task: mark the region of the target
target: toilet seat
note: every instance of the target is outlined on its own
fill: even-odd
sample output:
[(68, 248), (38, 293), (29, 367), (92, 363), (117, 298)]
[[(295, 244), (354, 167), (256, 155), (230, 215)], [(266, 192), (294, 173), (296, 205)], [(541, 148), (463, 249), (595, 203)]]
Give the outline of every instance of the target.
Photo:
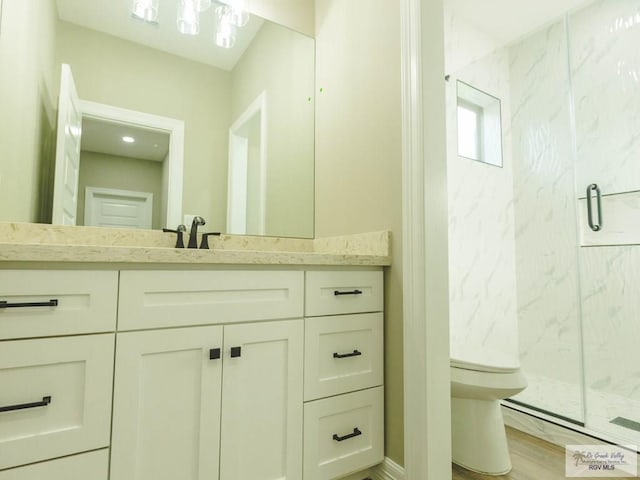
[(450, 361), (450, 366), (456, 368), (475, 371), (491, 373), (513, 373), (517, 371), (520, 367), (511, 367), (503, 366), (488, 365), (461, 360), (453, 359), (453, 357)]
[(486, 349), (482, 350), (470, 348), (465, 348), (463, 352), (461, 348), (451, 354), (450, 363), (451, 367), (468, 370), (491, 373), (513, 373), (519, 370), (520, 366), (516, 360), (512, 359), (498, 351), (490, 350)]

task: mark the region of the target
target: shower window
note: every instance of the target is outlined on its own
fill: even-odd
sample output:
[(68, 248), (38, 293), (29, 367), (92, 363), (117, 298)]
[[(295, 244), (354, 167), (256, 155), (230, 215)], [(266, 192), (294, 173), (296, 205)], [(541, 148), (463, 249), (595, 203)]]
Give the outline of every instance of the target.
[(462, 157), (501, 167), (502, 163), (502, 138), (500, 100), (464, 82), (457, 81), (457, 115), (458, 155)]
[(475, 160), (482, 161), (481, 154), (482, 111), (482, 108), (478, 106), (459, 99), (457, 108), (458, 132), (458, 155)]

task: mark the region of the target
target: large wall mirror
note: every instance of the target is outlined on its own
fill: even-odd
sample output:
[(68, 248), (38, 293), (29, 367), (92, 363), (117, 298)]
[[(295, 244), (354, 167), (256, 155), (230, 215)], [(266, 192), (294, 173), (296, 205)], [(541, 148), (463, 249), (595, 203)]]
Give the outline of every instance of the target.
[[(207, 220), (207, 230), (241, 234), (301, 237), (314, 237), (314, 39), (251, 14), (244, 26), (234, 26), (231, 36), (221, 40), (223, 3), (188, 0), (157, 0), (158, 18), (141, 20), (132, 15), (132, 0), (3, 0), (3, 17), (0, 29), (0, 122), (0, 221), (10, 221), (152, 228), (173, 227), (197, 214)], [(179, 33), (180, 4), (212, 5), (199, 13), (198, 36)], [(77, 181), (76, 204), (60, 215), (61, 184)], [(60, 162), (72, 148), (62, 145), (77, 133), (80, 150), (78, 164)], [(67, 100), (69, 84), (62, 73), (64, 65), (75, 88), (78, 104), (62, 106)], [(76, 128), (67, 110), (80, 114)], [(134, 211), (142, 217), (133, 219), (123, 213)]]

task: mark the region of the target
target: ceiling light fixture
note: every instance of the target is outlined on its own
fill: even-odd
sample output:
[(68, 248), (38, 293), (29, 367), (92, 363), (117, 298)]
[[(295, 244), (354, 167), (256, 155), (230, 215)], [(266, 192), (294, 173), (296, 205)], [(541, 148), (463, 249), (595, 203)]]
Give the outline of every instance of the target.
[[(243, 0), (216, 0), (218, 6), (215, 10), (216, 23), (215, 44), (224, 48), (232, 48), (236, 40), (236, 29), (247, 25), (251, 15), (243, 8)], [(177, 28), (180, 33), (187, 35), (198, 35), (200, 31), (200, 13), (210, 8), (214, 0), (177, 0)], [(157, 25), (159, 12), (159, 0), (133, 0), (131, 12), (133, 18)]]
[(129, 136), (123, 136), (122, 139), (123, 142), (128, 143), (134, 143), (135, 141), (135, 139), (133, 137)]

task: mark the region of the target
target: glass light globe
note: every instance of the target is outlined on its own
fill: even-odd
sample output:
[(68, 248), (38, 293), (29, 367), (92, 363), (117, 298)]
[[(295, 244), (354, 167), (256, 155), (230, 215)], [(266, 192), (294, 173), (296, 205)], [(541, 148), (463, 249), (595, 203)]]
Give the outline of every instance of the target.
[(159, 0), (133, 0), (132, 7), (132, 16), (139, 19), (143, 20), (147, 22), (157, 22), (158, 18), (159, 4)]
[(188, 35), (195, 35), (199, 34), (199, 13), (197, 9), (196, 0), (182, 0), (178, 3), (177, 18), (177, 26), (180, 33)]

